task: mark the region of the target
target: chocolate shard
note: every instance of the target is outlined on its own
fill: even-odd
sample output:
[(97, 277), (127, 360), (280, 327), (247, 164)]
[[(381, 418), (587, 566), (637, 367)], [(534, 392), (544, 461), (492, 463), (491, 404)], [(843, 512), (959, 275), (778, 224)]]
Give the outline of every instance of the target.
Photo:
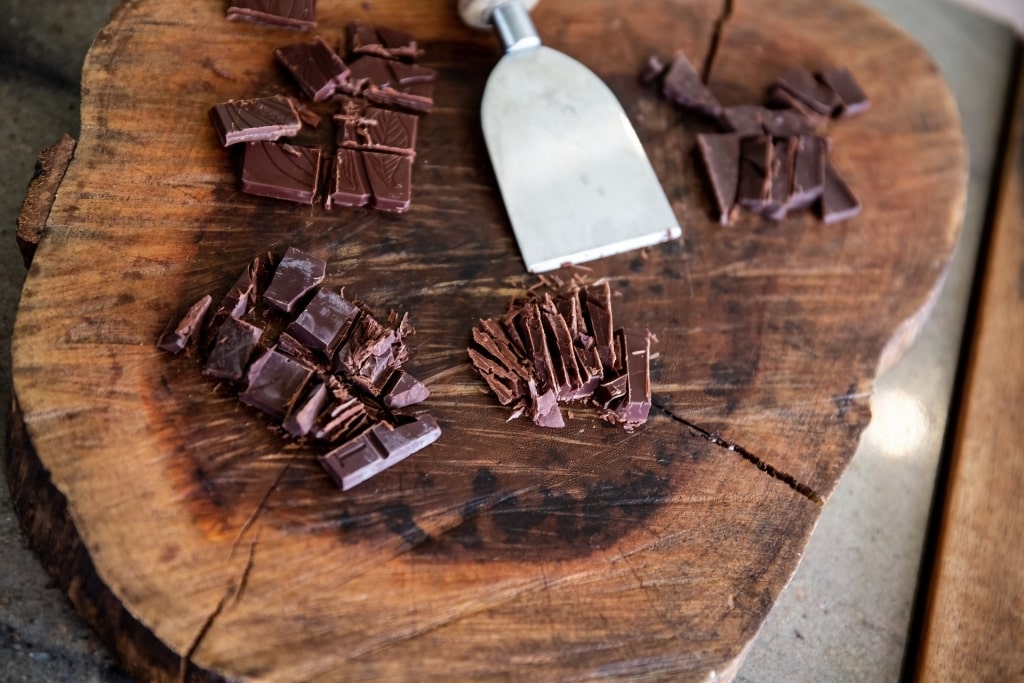
[(556, 390), (552, 387), (545, 391), (539, 391), (536, 383), (531, 379), (528, 383), (528, 387), (530, 399), (529, 406), (531, 420), (538, 426), (549, 428), (564, 428), (565, 424), (563, 416), (559, 408)]
[(206, 315), (212, 303), (211, 295), (206, 295), (191, 306), (183, 318), (170, 329), (163, 334), (158, 341), (158, 347), (173, 354), (179, 353), (189, 345), (197, 341)]
[(726, 133), (722, 134), (698, 134), (698, 147), (705, 172), (713, 193), (718, 221), (722, 225), (728, 225), (734, 217), (739, 178), (740, 156), (740, 142), (742, 137), (741, 133)]
[(391, 62), (389, 66), (394, 77), (395, 81), (395, 87), (409, 86), (411, 85), (433, 83), (436, 81), (437, 74), (436, 70), (416, 64), (401, 62)]
[(320, 463), (342, 490), (348, 490), (428, 446), (439, 438), (441, 429), (432, 417), (425, 415), (408, 423), (393, 427), (385, 423), (376, 424), (368, 430), (319, 458)]
[(396, 370), (389, 379), (387, 384), (382, 392), (383, 404), (390, 409), (396, 410), (420, 403), (427, 399), (430, 393), (425, 385), (409, 373), (403, 370)]
[(326, 382), (314, 379), (306, 387), (300, 399), (294, 403), (282, 423), (282, 427), (292, 436), (297, 438), (306, 436), (314, 429), (317, 419), (327, 402), (329, 395)]
[(648, 58), (640, 72), (640, 81), (645, 85), (655, 85), (659, 83), (663, 77), (668, 67), (659, 56), (651, 54)]
[(720, 118), (722, 111), (722, 106), (717, 99), (703, 83), (700, 76), (684, 53), (678, 51), (664, 75), (662, 82), (662, 91), (665, 96), (681, 107), (701, 113), (713, 118)]
[(594, 340), (605, 374), (615, 372), (618, 368), (618, 360), (614, 346), (614, 333), (611, 300), (611, 292), (609, 283), (605, 281), (597, 284), (590, 285), (580, 290), (581, 302), (590, 335)]
[(798, 145), (798, 139), (793, 136), (783, 138), (774, 138), (772, 144), (772, 152), (769, 199), (760, 213), (773, 220), (783, 220), (787, 214), (792, 190), (792, 182)]
[(374, 56), (361, 56), (349, 64), (349, 72), (347, 81), (343, 89), (346, 93), (355, 96), (364, 95), (366, 90), (372, 86), (378, 88), (391, 86), (394, 77), (387, 59)]
[(316, 439), (329, 444), (343, 442), (364, 431), (372, 424), (373, 420), (367, 410), (366, 405), (357, 397), (350, 394), (336, 378), (328, 378), (327, 385), (329, 394), (326, 406), (316, 419), (313, 429), (308, 433)]
[(612, 410), (612, 407), (618, 403), (618, 399), (626, 395), (628, 380), (627, 374), (621, 374), (603, 382), (598, 386), (593, 395), (593, 403), (599, 407), (606, 410)]
[(335, 355), (334, 366), (336, 371), (344, 374), (348, 379), (374, 396), (380, 396), (393, 373), (398, 370), (408, 357), (408, 351), (403, 339), (414, 332), (405, 315), (399, 320), (396, 314), (389, 316), (388, 325), (382, 324), (365, 310), (353, 326), (348, 338)]
[(314, 369), (298, 360), (280, 352), (276, 347), (272, 347), (250, 365), (247, 375), (247, 388), (239, 394), (239, 401), (258, 409), (279, 420), (283, 420), (300, 397), (305, 385), (313, 375)]
[(780, 90), (787, 93), (811, 110), (822, 116), (831, 117), (841, 108), (841, 101), (834, 91), (817, 80), (811, 72), (801, 67), (793, 67), (777, 78), (773, 85)]
[(302, 127), (302, 121), (290, 98), (281, 95), (243, 100), (233, 100), (217, 104), (210, 109), (209, 116), (222, 146), (228, 146), (242, 142), (247, 142), (260, 140), (271, 141), (296, 135)]
[(419, 117), (412, 114), (371, 106), (360, 109), (349, 105), (343, 113), (335, 117), (338, 122), (338, 144), (342, 147), (347, 148), (414, 156), (417, 139)]
[(369, 183), (373, 195), (372, 206), (378, 210), (395, 213), (403, 213), (408, 211), (411, 205), (412, 161), (410, 157), (401, 155), (375, 152), (363, 152), (363, 159)]
[(650, 333), (646, 330), (625, 328), (616, 331), (616, 336), (625, 361), (624, 374), (627, 380), (625, 394), (614, 407), (606, 410), (603, 417), (616, 424), (623, 424), (628, 431), (646, 422), (651, 408), (650, 370)]
[(257, 347), (262, 336), (262, 329), (244, 321), (229, 316), (221, 324), (217, 330), (212, 348), (201, 371), (207, 376), (239, 382), (245, 375), (249, 359)]
[(737, 203), (744, 208), (760, 214), (771, 202), (773, 145), (771, 136), (763, 135), (744, 137), (740, 143), (740, 168), (737, 192)]
[(234, 21), (243, 21), (275, 27), (304, 31), (313, 30), (316, 26), (316, 0), (232, 0), (227, 11), (227, 19)]
[(290, 72), (304, 94), (316, 102), (322, 102), (332, 97), (338, 89), (347, 85), (350, 72), (349, 68), (322, 37), (317, 36), (312, 43), (301, 43), (283, 46), (275, 49), (274, 54), (277, 60)]
[(583, 387), (584, 381), (579, 371), (571, 334), (569, 328), (550, 295), (546, 294), (538, 306), (546, 336), (550, 344), (550, 355), (558, 400), (570, 400), (576, 397), (578, 391)]
[(336, 351), (346, 339), (353, 325), (360, 314), (360, 310), (340, 293), (326, 289), (320, 289), (297, 317), (287, 328), (288, 333), (309, 349), (322, 352), (330, 358)]
[(517, 377), (525, 381), (530, 377), (530, 372), (525, 363), (527, 359), (523, 348), (511, 339), (505, 326), (496, 321), (488, 319), (481, 321), (472, 331), (473, 341), (506, 369), (510, 378)]
[(241, 189), (246, 193), (312, 205), (318, 192), (321, 155), (320, 148), (296, 146), (271, 142), (258, 141), (245, 144), (241, 177)]
[(326, 264), (323, 260), (290, 246), (275, 271), (269, 286), (263, 296), (263, 300), (271, 307), (286, 313), (293, 313), (300, 301), (323, 282), (326, 272)]
[(824, 188), (820, 199), (821, 217), (827, 223), (833, 223), (852, 218), (859, 214), (861, 209), (861, 204), (848, 185), (842, 178), (831, 163), (826, 162)]
[(828, 138), (812, 135), (803, 135), (798, 137), (790, 195), (787, 204), (790, 210), (806, 208), (814, 203), (821, 195), (824, 187), (827, 156), (830, 144)]
[(369, 204), (373, 196), (367, 176), (362, 153), (354, 149), (339, 148), (336, 152), (331, 171), (331, 182), (325, 202), (325, 208), (330, 209), (336, 206), (361, 207)]
[(832, 113), (835, 117), (847, 117), (862, 113), (870, 108), (870, 101), (853, 75), (848, 69), (841, 67), (837, 67), (824, 70), (818, 74), (819, 81), (833, 91), (841, 102), (839, 108)]

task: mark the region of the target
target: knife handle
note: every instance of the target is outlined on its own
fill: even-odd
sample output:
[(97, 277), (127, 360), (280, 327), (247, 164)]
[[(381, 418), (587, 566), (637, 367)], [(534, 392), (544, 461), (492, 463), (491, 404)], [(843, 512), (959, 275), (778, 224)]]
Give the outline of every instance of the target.
[[(508, 0), (459, 0), (458, 5), (459, 12), (464, 22), (471, 26), (484, 29), (491, 28), (493, 24), (491, 17), (494, 10), (497, 6), (504, 4)], [(519, 0), (528, 12), (537, 4), (538, 0)]]

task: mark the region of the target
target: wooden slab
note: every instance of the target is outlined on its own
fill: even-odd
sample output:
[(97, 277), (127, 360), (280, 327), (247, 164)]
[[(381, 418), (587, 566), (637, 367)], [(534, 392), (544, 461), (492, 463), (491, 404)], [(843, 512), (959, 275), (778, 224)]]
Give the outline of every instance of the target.
[[(797, 563), (823, 503), (840, 478), (868, 421), (873, 378), (911, 340), (941, 281), (958, 233), (966, 186), (966, 155), (954, 104), (935, 66), (919, 47), (874, 13), (850, 2), (743, 0), (726, 16), (696, 0), (541, 2), (533, 15), (545, 42), (594, 68), (622, 98), (686, 231), (685, 241), (594, 262), (594, 275), (612, 278), (619, 323), (650, 328), (657, 336), (653, 419), (633, 435), (603, 424), (583, 409), (559, 432), (511, 422), (473, 374), (464, 351), (476, 319), (498, 314), (526, 280), (495, 186), (478, 127), (478, 105), (487, 74), (499, 57), (494, 37), (463, 28), (452, 3), (320, 2), (321, 33), (334, 39), (353, 18), (414, 30), (428, 49), (424, 63), (439, 69), (438, 108), (423, 121), (414, 176), (414, 207), (407, 216), (301, 207), (238, 193), (231, 155), (218, 148), (205, 114), (213, 103), (288, 89), (270, 56), (273, 48), (302, 37), (224, 21), (222, 3), (203, 0), (184, 12), (174, 3), (133, 0), (122, 5), (96, 40), (84, 68), (81, 138), (56, 198), (24, 288), (13, 340), (13, 377), (18, 411), (10, 476), (18, 513), (73, 601), (141, 678), (324, 680), (482, 678), (728, 680)], [(410, 367), (434, 392), (424, 406), (445, 430), (439, 443), (348, 494), (337, 490), (306, 450), (287, 444), (258, 416), (199, 376), (194, 365), (156, 350), (156, 336), (201, 295), (225, 291), (253, 254), (295, 246), (328, 258), (328, 282), (380, 309), (409, 310), (417, 332)], [(865, 203), (860, 218), (828, 226), (808, 214), (777, 224), (747, 216), (728, 229), (717, 225), (692, 156), (695, 132), (668, 103), (640, 87), (636, 76), (649, 53), (672, 54), (677, 48), (699, 61), (713, 52), (710, 86), (729, 104), (760, 101), (765, 86), (787, 66), (848, 66), (875, 101), (869, 114), (833, 125), (836, 164)]]
[(1020, 493), (1024, 478), (1024, 426), (1017, 417), (1024, 411), (1024, 362), (1020, 354), (1024, 330), (1024, 79), (1018, 56), (1017, 94), (1010, 139), (1005, 148), (1004, 168), (991, 240), (988, 246), (976, 323), (943, 505), (937, 550), (930, 574), (930, 585), (922, 641), (918, 644), (917, 679), (923, 681), (964, 680), (1010, 680), (1024, 675), (1024, 653), (1019, 646), (1024, 638), (1024, 566), (1019, 545), (1015, 541), (1024, 522), (1024, 503)]

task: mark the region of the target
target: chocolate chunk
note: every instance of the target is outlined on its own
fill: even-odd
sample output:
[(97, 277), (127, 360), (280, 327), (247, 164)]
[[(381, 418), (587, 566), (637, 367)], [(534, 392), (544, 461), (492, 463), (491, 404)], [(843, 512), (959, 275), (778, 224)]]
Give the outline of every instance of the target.
[(628, 382), (628, 376), (625, 374), (621, 374), (603, 382), (598, 386), (593, 395), (593, 401), (595, 405), (607, 410), (611, 410), (612, 406), (617, 403), (620, 398), (626, 395)]
[(256, 408), (279, 420), (284, 419), (301, 395), (303, 389), (314, 373), (313, 368), (281, 352), (275, 347), (270, 349), (252, 363), (247, 374), (247, 388), (239, 394), (239, 401)]
[(215, 341), (203, 368), (203, 374), (211, 377), (239, 381), (244, 377), (249, 359), (259, 344), (263, 330), (249, 323), (229, 316), (221, 324), (216, 332)]
[(772, 187), (771, 178), (773, 147), (771, 135), (744, 137), (740, 143), (740, 168), (737, 192), (737, 203), (743, 208), (760, 213), (770, 204)]
[(698, 148), (711, 187), (720, 224), (725, 225), (729, 224), (733, 218), (738, 186), (740, 155), (740, 142), (742, 137), (740, 133), (727, 133), (723, 134), (698, 134)]
[(550, 428), (561, 428), (565, 426), (564, 418), (559, 408), (557, 394), (554, 386), (543, 392), (539, 391), (536, 383), (531, 379), (528, 383), (530, 399), (530, 418), (538, 426)]
[(290, 246), (278, 265), (269, 286), (263, 296), (263, 300), (271, 307), (286, 313), (292, 313), (301, 299), (321, 284), (325, 278), (326, 264), (323, 260)]
[(315, 0), (232, 0), (227, 12), (227, 20), (244, 21), (276, 27), (305, 31), (315, 29), (316, 23)]
[(542, 394), (557, 387), (557, 381), (555, 377), (551, 355), (541, 316), (539, 305), (535, 301), (525, 303), (518, 316), (517, 325), (528, 352), (528, 365), (532, 370), (532, 377), (536, 379), (538, 389)]
[(647, 330), (629, 329), (619, 329), (616, 334), (625, 362), (624, 374), (627, 378), (626, 392), (617, 407), (613, 409), (616, 423), (625, 425), (629, 429), (647, 422), (651, 405), (650, 372), (650, 335)]
[(338, 144), (343, 147), (371, 151), (386, 152), (411, 156), (415, 155), (419, 117), (411, 114), (369, 106), (360, 110), (348, 106), (345, 112), (335, 117), (340, 124), (338, 134)]
[(317, 36), (312, 43), (301, 43), (278, 47), (274, 52), (276, 58), (292, 75), (303, 92), (315, 102), (322, 102), (333, 96), (337, 90), (347, 84), (349, 76), (349, 69), (337, 54), (321, 37)]
[(431, 444), (440, 437), (440, 428), (432, 417), (425, 415), (411, 422), (394, 427), (383, 423), (375, 425), (363, 433), (319, 458), (321, 464), (343, 490), (348, 490)]
[(662, 90), (664, 95), (681, 107), (699, 112), (718, 119), (722, 112), (722, 107), (717, 99), (704, 84), (686, 55), (681, 52), (677, 52), (662, 81)]
[(371, 152), (363, 152), (362, 156), (373, 197), (372, 204), (374, 208), (383, 211), (397, 213), (406, 213), (410, 209), (411, 199), (412, 160), (409, 156), (385, 153)]
[(820, 201), (822, 219), (827, 223), (833, 223), (854, 217), (860, 213), (861, 204), (845, 181), (841, 177), (831, 163), (826, 163), (824, 187)]
[(362, 153), (358, 150), (341, 148), (337, 150), (332, 168), (331, 183), (325, 203), (327, 210), (337, 206), (359, 207), (367, 205), (372, 199), (372, 193), (366, 173)]
[(580, 289), (581, 302), (590, 333), (595, 342), (600, 359), (606, 374), (618, 370), (618, 360), (614, 346), (613, 323), (610, 285), (607, 281)]
[(303, 437), (309, 434), (314, 428), (318, 417), (326, 404), (329, 395), (326, 382), (315, 380), (308, 383), (300, 399), (295, 402), (282, 424), (283, 428), (293, 437)]
[(383, 106), (399, 108), (422, 114), (429, 112), (433, 106), (433, 83), (414, 83), (396, 88), (392, 87), (384, 87), (370, 86), (365, 93), (366, 98), (370, 101)]
[(545, 295), (540, 304), (539, 308), (546, 336), (551, 342), (551, 358), (554, 378), (559, 400), (570, 400), (577, 397), (577, 392), (583, 387), (584, 382), (578, 367), (571, 334), (566, 322), (558, 310), (550, 295)]
[(807, 207), (814, 203), (822, 194), (825, 180), (825, 172), (829, 142), (827, 138), (811, 135), (804, 135), (797, 138), (797, 145), (790, 196), (787, 202), (789, 209), (799, 209)]
[(399, 320), (394, 316), (389, 317), (388, 325), (382, 324), (367, 311), (353, 325), (348, 338), (338, 351), (334, 363), (335, 370), (345, 374), (350, 380), (375, 396), (380, 395), (393, 372), (399, 368), (408, 357), (408, 352), (403, 339), (414, 332), (405, 315)]
[(430, 393), (426, 386), (412, 375), (403, 370), (397, 370), (391, 376), (382, 393), (382, 399), (385, 406), (392, 410), (396, 410), (420, 403), (428, 398)]
[(322, 352), (331, 357), (345, 340), (350, 330), (360, 313), (359, 309), (340, 294), (323, 288), (313, 298), (294, 321), (287, 327), (287, 332), (309, 349)]
[(764, 120), (769, 110), (764, 107), (756, 105), (739, 105), (724, 108), (721, 117), (722, 124), (729, 130), (744, 136), (764, 134)]
[(403, 31), (386, 27), (376, 27), (360, 22), (352, 22), (347, 27), (349, 51), (353, 54), (360, 54), (371, 55), (391, 59), (415, 59), (422, 55), (416, 41), (410, 34)]
[(173, 354), (180, 353), (188, 345), (195, 342), (202, 327), (203, 320), (212, 303), (212, 298), (209, 294), (193, 304), (183, 318), (171, 329), (165, 332), (158, 341), (158, 347)]
[(808, 71), (800, 66), (790, 69), (777, 79), (773, 85), (780, 90), (790, 95), (812, 111), (822, 116), (831, 117), (841, 106), (841, 101), (834, 91), (820, 82)]
[(366, 408), (365, 404), (356, 397), (351, 395), (335, 380), (333, 386), (329, 379), (328, 386), (330, 395), (326, 407), (317, 418), (315, 426), (310, 432), (317, 440), (330, 444), (346, 441), (366, 429), (373, 421)]
[(272, 272), (268, 257), (256, 257), (239, 276), (222, 300), (217, 310), (217, 316), (222, 317), (229, 316), (237, 318), (243, 317), (256, 302), (258, 298), (268, 285), (270, 280)]
[(863, 112), (870, 108), (870, 101), (853, 75), (847, 68), (837, 67), (824, 70), (818, 74), (818, 79), (835, 93), (840, 102), (840, 106), (833, 114), (839, 117), (846, 117), (855, 115)]
[(770, 178), (770, 188), (768, 201), (761, 211), (763, 215), (773, 220), (782, 220), (787, 215), (791, 193), (792, 181), (798, 144), (797, 138), (791, 137), (773, 138)]
[(301, 128), (302, 122), (290, 98), (281, 95), (244, 100), (233, 100), (215, 105), (210, 111), (209, 115), (222, 146), (229, 146), (237, 143), (261, 140), (272, 141), (283, 137), (296, 135)]
[(316, 129), (320, 125), (322, 118), (319, 114), (312, 110), (309, 106), (293, 97), (288, 98), (302, 122)]
[(242, 165), (241, 188), (246, 193), (312, 205), (318, 189), (321, 153), (319, 148), (293, 146), (293, 145), (259, 141), (246, 143)]

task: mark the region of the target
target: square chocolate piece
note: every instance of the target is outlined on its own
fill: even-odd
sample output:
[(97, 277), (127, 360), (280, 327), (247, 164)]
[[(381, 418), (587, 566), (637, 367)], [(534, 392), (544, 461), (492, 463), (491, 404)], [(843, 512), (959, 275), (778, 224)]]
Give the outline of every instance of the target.
[(239, 381), (244, 377), (249, 359), (257, 347), (262, 336), (262, 329), (236, 318), (228, 317), (222, 323), (217, 330), (213, 346), (201, 372), (207, 376), (234, 381)]
[(323, 352), (330, 357), (345, 340), (360, 311), (356, 306), (344, 298), (340, 293), (325, 289), (320, 289), (295, 320), (287, 328), (288, 334), (310, 349)]
[(731, 222), (737, 194), (740, 158), (740, 141), (743, 136), (739, 133), (726, 133), (722, 134), (698, 134), (698, 148), (714, 196), (718, 219), (720, 225), (727, 225)]
[(319, 148), (297, 146), (273, 142), (259, 141), (246, 143), (242, 162), (241, 189), (247, 193), (311, 205), (314, 201), (318, 190), (321, 158), (321, 152)]
[(338, 144), (342, 147), (372, 151), (386, 152), (411, 156), (415, 155), (419, 117), (413, 114), (369, 106), (359, 110), (349, 107), (346, 112), (335, 117), (340, 124), (338, 128)]

